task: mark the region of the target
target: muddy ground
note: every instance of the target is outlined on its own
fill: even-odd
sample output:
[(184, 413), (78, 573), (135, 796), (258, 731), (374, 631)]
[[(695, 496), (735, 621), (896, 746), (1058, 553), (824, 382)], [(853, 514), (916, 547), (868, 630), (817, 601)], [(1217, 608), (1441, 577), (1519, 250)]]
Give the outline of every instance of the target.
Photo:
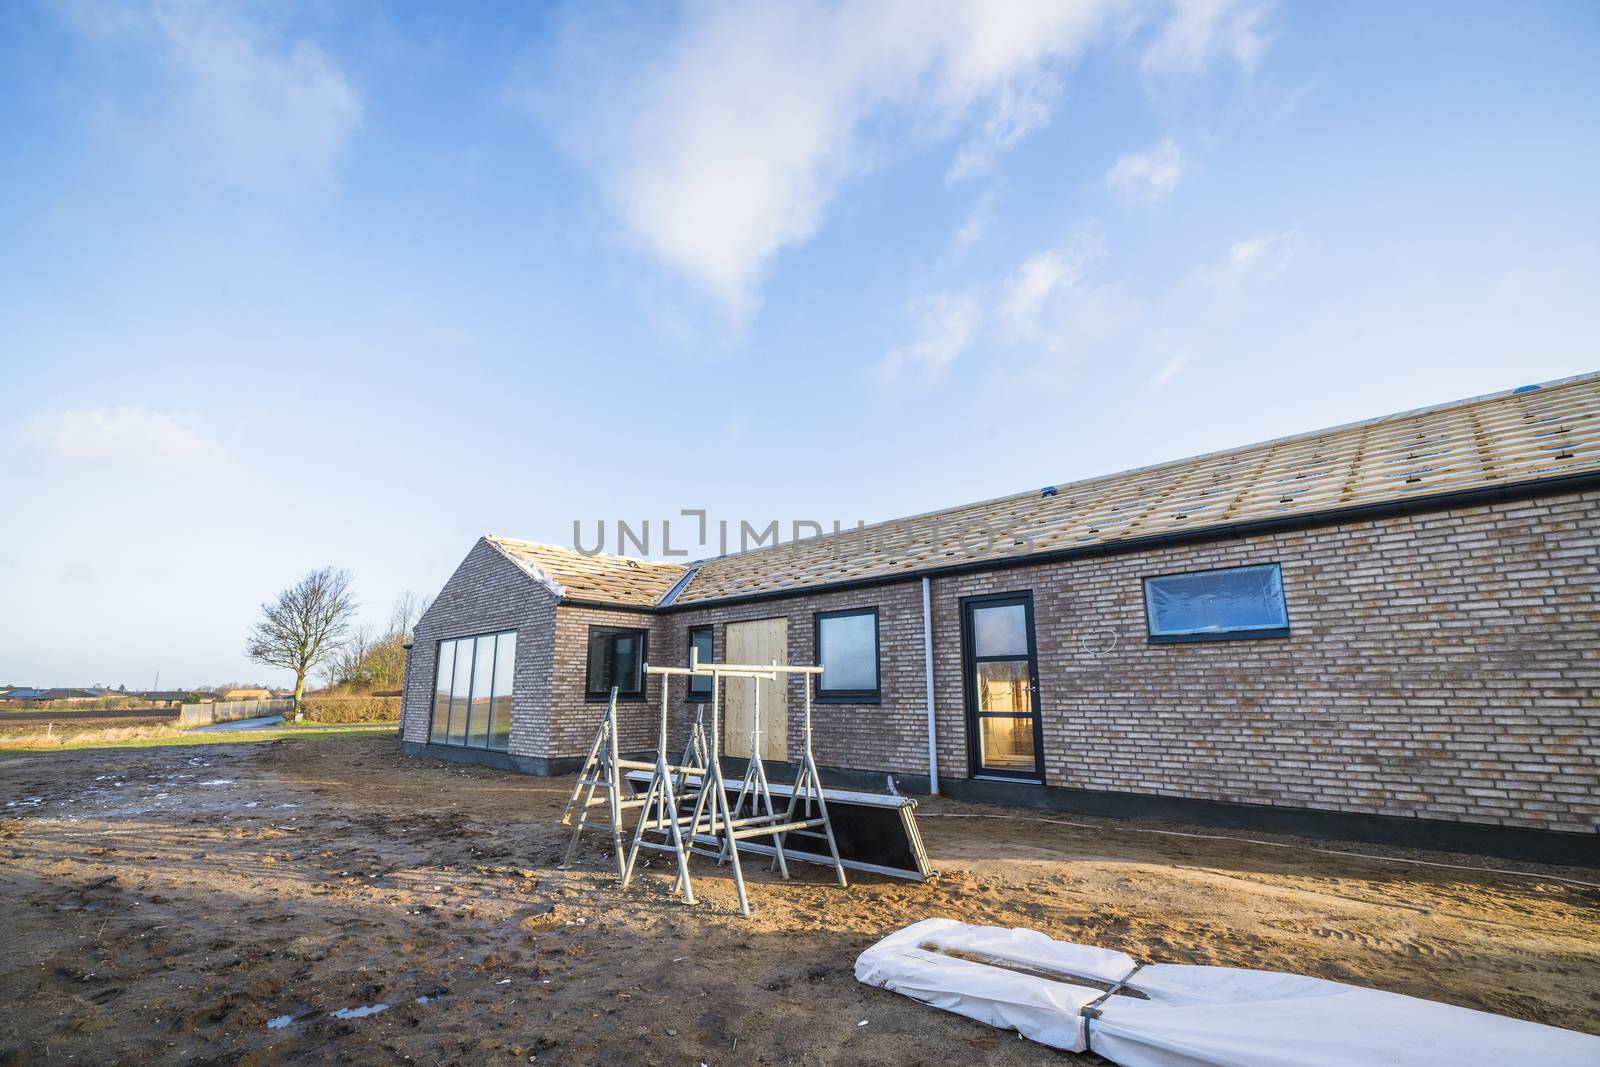
[[(752, 863), (754, 917), (739, 919), (729, 878), (700, 860), (696, 910), (670, 901), (661, 860), (629, 894), (617, 891), (596, 843), (575, 871), (557, 871), (565, 836), (555, 825), (571, 779), (539, 779), (400, 757), (391, 737), (0, 756), (0, 1063), (334, 1062), (743, 1063), (1087, 1063), (853, 981), (854, 956), (879, 935), (928, 915), (1026, 927), (1156, 960), (1292, 970), (1600, 1033), (1600, 891), (1560, 880), (1600, 881), (1595, 871), (1490, 863), (1535, 876), (1457, 871), (1257, 845), (1134, 832), (1157, 824), (1084, 819), (1085, 828), (1007, 818), (1028, 812), (936, 802), (924, 806), (923, 832), (940, 879), (923, 885), (861, 875), (843, 892), (814, 867), (784, 885)], [(1481, 864), (1480, 858), (1372, 849), (1384, 855)], [(344, 1019), (331, 1013), (380, 1004), (386, 1011)]]

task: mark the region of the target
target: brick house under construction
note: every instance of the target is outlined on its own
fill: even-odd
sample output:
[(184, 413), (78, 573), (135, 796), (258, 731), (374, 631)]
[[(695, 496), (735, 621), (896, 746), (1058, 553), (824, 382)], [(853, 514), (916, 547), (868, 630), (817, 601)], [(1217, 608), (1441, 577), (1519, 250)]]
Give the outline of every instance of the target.
[[(549, 774), (576, 769), (611, 685), (622, 689), (622, 738), (642, 751), (652, 744), (655, 688), (642, 663), (685, 663), (692, 644), (704, 660), (821, 663), (815, 716), (817, 761), (840, 783), (896, 781), (899, 789), (1086, 812), (1175, 818), (1600, 864), (1600, 373), (683, 565), (603, 556), (493, 536), (480, 538), (419, 622), (407, 666), (401, 731), (406, 752)], [(799, 678), (762, 695), (770, 716), (761, 754), (779, 765), (798, 741), (784, 708), (797, 706)], [(747, 757), (747, 695), (729, 687), (724, 757)], [(685, 732), (703, 692), (672, 690), (675, 727)]]

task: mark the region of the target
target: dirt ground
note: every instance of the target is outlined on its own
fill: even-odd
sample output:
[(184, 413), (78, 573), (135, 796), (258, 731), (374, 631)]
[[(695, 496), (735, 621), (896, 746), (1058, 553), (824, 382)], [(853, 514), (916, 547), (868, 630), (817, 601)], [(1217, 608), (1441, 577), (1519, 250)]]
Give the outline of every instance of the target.
[[(1600, 1033), (1600, 891), (1559, 879), (1600, 882), (1600, 873), (1389, 849), (1383, 855), (1506, 867), (1535, 876), (1458, 871), (1249, 844), (1134, 832), (1157, 824), (1081, 819), (1088, 829), (1005, 817), (1031, 813), (938, 802), (923, 805), (922, 830), (940, 879), (922, 885), (858, 874), (847, 891), (804, 864), (786, 885), (752, 862), (752, 918), (737, 917), (731, 880), (708, 861), (696, 861), (698, 909), (672, 902), (660, 859), (626, 895), (615, 887), (597, 842), (573, 871), (556, 870), (566, 838), (555, 824), (572, 780), (530, 778), (400, 756), (393, 738), (357, 737), (250, 744), (67, 752), (0, 758), (0, 1063), (415, 1062), (932, 1064), (1085, 1062), (853, 981), (854, 956), (880, 935), (929, 915), (1030, 928), (1152, 959), (1297, 971)], [(333, 1012), (382, 1004), (386, 1011), (342, 1019)]]

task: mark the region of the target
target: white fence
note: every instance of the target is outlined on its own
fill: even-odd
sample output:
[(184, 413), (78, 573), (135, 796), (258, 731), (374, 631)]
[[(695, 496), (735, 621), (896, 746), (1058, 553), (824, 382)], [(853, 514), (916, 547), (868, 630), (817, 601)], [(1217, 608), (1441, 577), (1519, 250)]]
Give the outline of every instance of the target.
[(189, 727), (254, 718), (288, 714), (294, 705), (291, 698), (244, 701), (222, 701), (181, 705), (179, 722), (182, 727)]

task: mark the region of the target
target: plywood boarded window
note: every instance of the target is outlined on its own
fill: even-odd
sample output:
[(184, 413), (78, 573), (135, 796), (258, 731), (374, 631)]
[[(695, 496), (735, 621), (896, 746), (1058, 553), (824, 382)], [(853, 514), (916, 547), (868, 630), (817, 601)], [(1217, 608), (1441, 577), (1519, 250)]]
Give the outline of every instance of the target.
[[(746, 759), (750, 752), (750, 741), (755, 709), (756, 687), (760, 686), (760, 754), (763, 759), (787, 760), (787, 686), (781, 681), (728, 678), (722, 682), (723, 690), (725, 755)], [(760, 666), (788, 664), (787, 635), (787, 617), (774, 618), (727, 624), (725, 628), (726, 659), (729, 663)]]

